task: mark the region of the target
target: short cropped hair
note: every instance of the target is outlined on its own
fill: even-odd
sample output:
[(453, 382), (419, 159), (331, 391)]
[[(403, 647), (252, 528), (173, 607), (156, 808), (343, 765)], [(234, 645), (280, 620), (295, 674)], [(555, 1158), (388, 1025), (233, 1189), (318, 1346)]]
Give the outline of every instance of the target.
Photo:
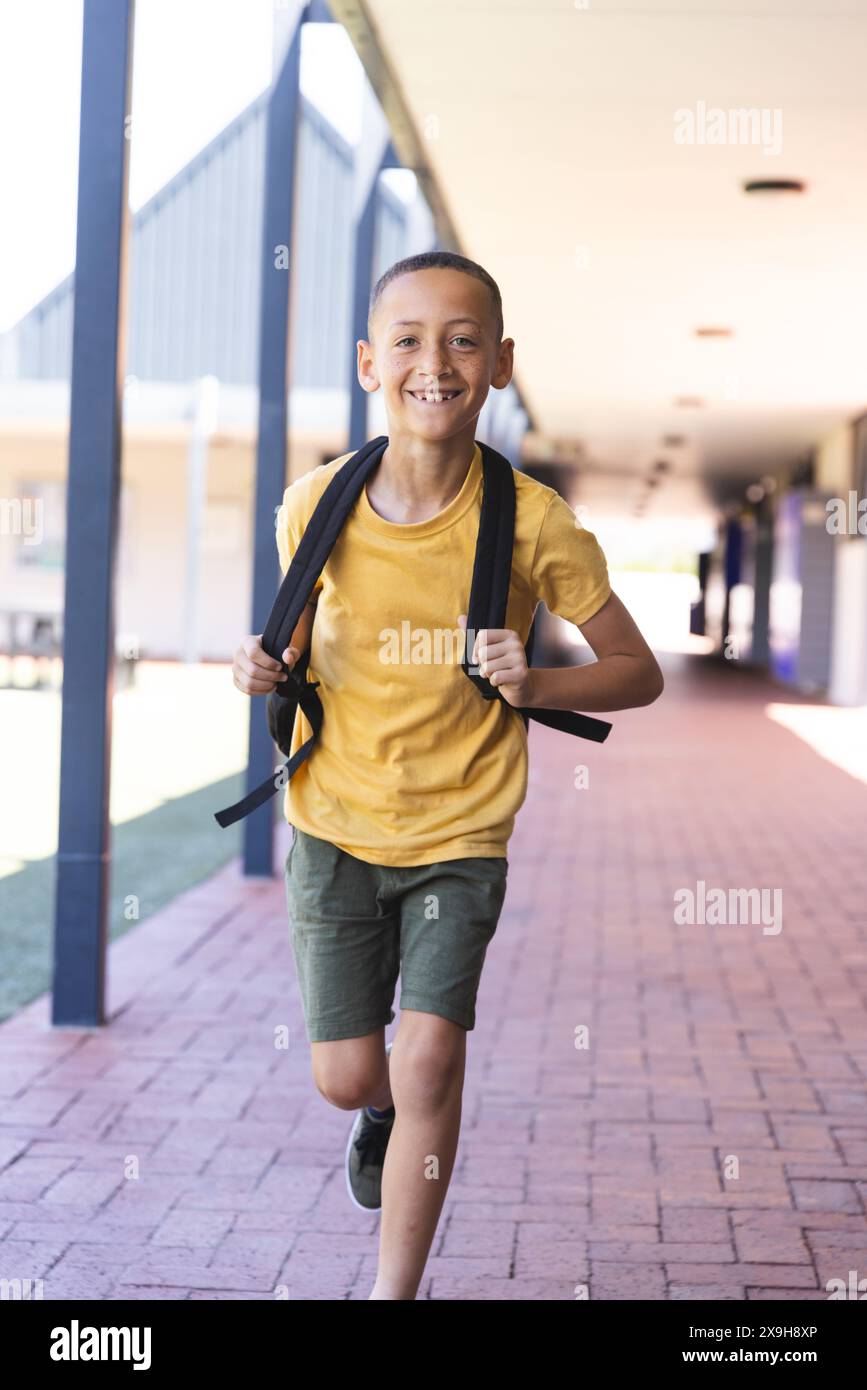
[(403, 275), (432, 268), (444, 268), (456, 270), (472, 276), (486, 285), (490, 293), (498, 343), (502, 341), (504, 325), (501, 294), (498, 286), (493, 278), (481, 265), (456, 253), (445, 251), (430, 251), (415, 255), (395, 263), (378, 279), (371, 292), (368, 314), (368, 341), (372, 336), (372, 321), (376, 307), (385, 288), (393, 280)]

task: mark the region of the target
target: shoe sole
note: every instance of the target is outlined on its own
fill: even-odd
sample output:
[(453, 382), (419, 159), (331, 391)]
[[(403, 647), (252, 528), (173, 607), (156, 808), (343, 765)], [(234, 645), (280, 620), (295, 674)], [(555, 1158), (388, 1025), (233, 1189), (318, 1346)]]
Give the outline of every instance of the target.
[[(357, 1115), (350, 1130), (344, 1157), (344, 1173), (346, 1190), (352, 1204), (359, 1210), (367, 1214), (374, 1214), (381, 1211), (381, 1205), (375, 1208), (367, 1207), (358, 1202), (351, 1188), (349, 1177), (349, 1154), (352, 1146), (357, 1120)], [(385, 1047), (386, 1054), (390, 1053), (392, 1046), (391, 1040)]]

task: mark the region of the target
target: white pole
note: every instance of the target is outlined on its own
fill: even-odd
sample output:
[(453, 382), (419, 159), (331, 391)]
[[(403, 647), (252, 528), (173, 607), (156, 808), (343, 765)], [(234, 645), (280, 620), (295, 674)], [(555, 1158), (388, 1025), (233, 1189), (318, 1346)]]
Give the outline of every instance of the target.
[(198, 379), (193, 385), (193, 412), (188, 454), (187, 487), (187, 524), (185, 606), (183, 661), (194, 664), (199, 658), (199, 578), (201, 547), (207, 491), (208, 450), (209, 440), (217, 425), (219, 383), (215, 376), (209, 375)]
[(831, 671), (829, 686), (829, 699), (832, 704), (842, 706), (859, 706), (867, 704), (867, 540), (838, 539), (836, 543), (832, 635)]

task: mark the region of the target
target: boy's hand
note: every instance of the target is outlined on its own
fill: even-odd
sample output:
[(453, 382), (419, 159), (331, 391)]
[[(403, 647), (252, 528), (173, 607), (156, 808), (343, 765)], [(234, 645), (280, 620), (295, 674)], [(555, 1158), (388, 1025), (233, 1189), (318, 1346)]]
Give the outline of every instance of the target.
[[(246, 637), (235, 653), (232, 670), (234, 685), (242, 692), (251, 695), (267, 694), (274, 690), (279, 683), (288, 679), (279, 662), (270, 657), (261, 646), (261, 634)], [(300, 651), (291, 645), (283, 651), (283, 662), (291, 669), (300, 657)]]
[[(517, 632), (507, 629), (482, 629), (477, 633), (470, 661), (470, 665), (478, 665), (482, 676), (486, 677), (497, 689), (508, 703), (516, 707), (525, 707), (531, 703), (532, 675), (527, 665), (525, 649)], [(460, 614), (457, 620), (462, 630), (466, 631), (467, 614)]]

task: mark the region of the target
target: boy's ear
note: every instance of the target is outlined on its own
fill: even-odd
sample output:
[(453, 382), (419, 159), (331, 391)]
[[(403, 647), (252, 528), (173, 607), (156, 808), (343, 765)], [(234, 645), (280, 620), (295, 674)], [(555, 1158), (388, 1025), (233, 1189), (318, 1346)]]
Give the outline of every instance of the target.
[(498, 347), (496, 368), (490, 384), (497, 389), (503, 389), (512, 380), (514, 360), (514, 340), (510, 338), (504, 338)]
[(381, 384), (375, 369), (375, 360), (372, 345), (368, 340), (357, 340), (357, 374), (359, 382), (365, 391), (372, 393), (379, 389)]

